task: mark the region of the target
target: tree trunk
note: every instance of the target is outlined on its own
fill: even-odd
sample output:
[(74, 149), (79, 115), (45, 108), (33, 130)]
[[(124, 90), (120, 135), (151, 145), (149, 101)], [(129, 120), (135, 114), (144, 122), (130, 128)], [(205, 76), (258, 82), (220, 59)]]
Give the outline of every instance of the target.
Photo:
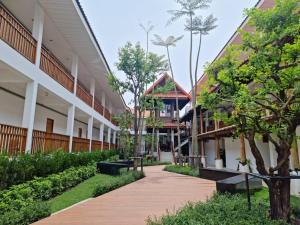
[[(290, 180), (288, 179), (282, 179), (280, 180), (275, 177), (269, 182), (270, 204), (270, 214), (271, 218), (275, 220), (282, 219), (288, 221), (289, 221), (290, 217), (291, 208), (290, 207)], [(286, 177), (290, 176), (289, 171), (289, 161), (287, 158), (278, 171), (278, 176)], [(287, 149), (282, 149), (278, 154), (277, 163), (279, 163), (283, 157), (284, 152), (289, 150), (289, 148)]]
[(245, 139), (244, 134), (240, 134), (240, 162), (244, 167), (247, 163), (246, 155), (245, 144)]
[(275, 179), (270, 182), (269, 188), (270, 196), (270, 215), (272, 219), (277, 220), (282, 219), (288, 221), (289, 221), (290, 215), (290, 180), (279, 180)]

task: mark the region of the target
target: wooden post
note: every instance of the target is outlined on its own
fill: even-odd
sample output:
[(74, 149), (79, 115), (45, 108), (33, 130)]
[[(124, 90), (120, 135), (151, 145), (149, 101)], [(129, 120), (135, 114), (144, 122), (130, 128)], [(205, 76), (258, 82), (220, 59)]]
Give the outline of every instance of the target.
[(300, 169), (299, 156), (298, 145), (297, 141), (297, 137), (295, 136), (292, 143), (291, 148), (291, 152), (292, 164), (292, 168), (295, 169)]
[(245, 140), (244, 135), (242, 132), (240, 135), (240, 163), (243, 165), (247, 164), (246, 163), (246, 155), (245, 144)]
[(220, 150), (220, 142), (219, 137), (216, 137), (215, 140), (215, 155), (217, 160), (220, 160), (221, 159)]

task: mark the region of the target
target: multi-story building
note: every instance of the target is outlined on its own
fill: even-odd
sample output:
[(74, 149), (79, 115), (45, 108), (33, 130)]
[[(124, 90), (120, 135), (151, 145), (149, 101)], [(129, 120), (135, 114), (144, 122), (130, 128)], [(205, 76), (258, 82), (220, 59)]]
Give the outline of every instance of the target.
[[(201, 161), (204, 167), (214, 167), (218, 169), (227, 169), (232, 170), (249, 171), (249, 166), (253, 172), (257, 172), (256, 167), (255, 159), (251, 151), (248, 141), (242, 136), (238, 138), (233, 138), (233, 134), (234, 126), (226, 126), (220, 121), (213, 120), (213, 113), (199, 105), (197, 108), (198, 128), (198, 140), (199, 152), (201, 157)], [(266, 138), (264, 137), (260, 140), (256, 140), (257, 145), (259, 148), (267, 168), (272, 166), (273, 168), (277, 163), (277, 154), (273, 144)], [(236, 31), (217, 56), (215, 60), (222, 58), (225, 54), (225, 50), (229, 45), (242, 43), (241, 34), (237, 31)], [(276, 2), (273, 0), (261, 0), (257, 3), (256, 7), (263, 10), (273, 7)], [(197, 84), (198, 95), (201, 91), (201, 90), (208, 80), (207, 74), (203, 74)], [(292, 193), (300, 195), (300, 185), (299, 181), (292, 181)], [(248, 18), (246, 18), (240, 26), (239, 29), (250, 32), (253, 28), (248, 25)], [(187, 110), (186, 114), (181, 119), (181, 121), (187, 121), (192, 122), (192, 117), (193, 113), (192, 110)], [(240, 152), (244, 152), (249, 163), (248, 165), (244, 166), (240, 163)], [(219, 109), (230, 114), (230, 106), (224, 106)], [(212, 92), (219, 90), (217, 88), (211, 89)], [(299, 126), (297, 130), (297, 135), (300, 135)], [(290, 167), (294, 170), (292, 162)], [(298, 140), (298, 148), (300, 146)], [(293, 162), (293, 158), (289, 161)]]
[[(179, 110), (181, 110), (190, 100), (190, 95), (175, 81), (166, 73), (165, 73), (145, 92), (145, 96), (152, 95), (161, 100), (163, 104), (163, 108), (160, 110), (156, 110), (154, 117), (161, 123), (159, 127), (155, 127), (154, 131), (156, 139), (156, 151), (155, 153), (161, 161), (171, 161), (171, 162), (175, 160), (175, 152), (178, 145), (178, 138), (176, 114), (176, 96), (177, 94)], [(158, 91), (156, 91), (158, 87), (162, 87), (166, 85), (167, 82), (171, 82), (175, 85), (176, 89), (174, 88), (170, 90), (165, 93), (161, 93)], [(184, 136), (186, 128), (185, 124), (180, 124), (181, 141), (185, 141), (183, 139), (188, 137)], [(147, 125), (146, 128), (148, 134), (152, 134), (154, 128), (150, 125)], [(188, 155), (188, 151), (184, 152), (184, 154)], [(146, 116), (149, 115), (149, 111)]]
[(109, 67), (78, 0), (21, 0), (0, 0), (0, 147), (1, 151), (11, 154), (23, 152), (49, 151), (60, 148), (66, 151), (86, 151), (98, 149), (114, 149), (118, 129), (117, 124), (112, 120), (112, 116), (127, 109), (122, 97), (111, 89), (108, 83), (107, 75), (110, 71)]

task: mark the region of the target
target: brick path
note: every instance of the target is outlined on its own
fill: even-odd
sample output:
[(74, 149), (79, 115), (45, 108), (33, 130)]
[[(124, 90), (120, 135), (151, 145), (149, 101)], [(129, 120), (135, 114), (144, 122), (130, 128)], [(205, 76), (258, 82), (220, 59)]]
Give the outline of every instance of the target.
[(212, 195), (215, 190), (215, 182), (168, 172), (162, 171), (163, 166), (145, 167), (146, 178), (85, 202), (35, 223), (35, 225), (41, 225), (45, 224), (54, 225), (82, 225), (86, 224), (91, 225), (141, 225), (146, 224), (146, 219), (150, 216), (160, 216), (166, 213), (166, 210), (173, 212), (184, 205), (188, 202), (205, 201), (208, 197)]

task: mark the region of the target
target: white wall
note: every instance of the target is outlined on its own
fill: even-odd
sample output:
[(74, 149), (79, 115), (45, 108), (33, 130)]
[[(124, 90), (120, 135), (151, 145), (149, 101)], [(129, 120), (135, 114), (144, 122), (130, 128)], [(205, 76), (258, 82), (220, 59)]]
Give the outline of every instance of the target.
[[(240, 140), (238, 139), (234, 139), (230, 137), (231, 138), (224, 138), (225, 140), (225, 144), (226, 164), (226, 168), (236, 170), (238, 165), (238, 161), (237, 159), (241, 156), (239, 155), (240, 151)], [(270, 160), (269, 143), (265, 143), (260, 140), (257, 140), (256, 142), (259, 149), (265, 162), (265, 163), (267, 170), (270, 166)], [(252, 153), (251, 152), (249, 144), (247, 140), (245, 140), (246, 150), (246, 155), (247, 159), (250, 159), (251, 165), (252, 170), (253, 168), (253, 172), (257, 172), (255, 159)]]
[(15, 126), (21, 127), (22, 125), (22, 121), (24, 105), (24, 99), (20, 98), (0, 89), (0, 108), (1, 106), (0, 115), (0, 123)]
[(82, 138), (87, 138), (87, 132), (88, 126), (86, 124), (76, 121), (74, 123), (74, 134), (73, 132), (74, 137), (78, 137), (78, 132), (79, 128), (82, 128)]
[(67, 117), (48, 109), (38, 105), (37, 104), (36, 109), (35, 116), (34, 129), (42, 131), (46, 131), (46, 128), (47, 118), (54, 120), (53, 132), (58, 134), (62, 134), (64, 135), (66, 134), (67, 122)]
[(206, 157), (207, 163), (207, 167), (215, 167), (215, 141), (213, 140), (207, 140), (209, 141), (205, 141), (204, 148), (205, 146), (205, 152), (207, 159)]

